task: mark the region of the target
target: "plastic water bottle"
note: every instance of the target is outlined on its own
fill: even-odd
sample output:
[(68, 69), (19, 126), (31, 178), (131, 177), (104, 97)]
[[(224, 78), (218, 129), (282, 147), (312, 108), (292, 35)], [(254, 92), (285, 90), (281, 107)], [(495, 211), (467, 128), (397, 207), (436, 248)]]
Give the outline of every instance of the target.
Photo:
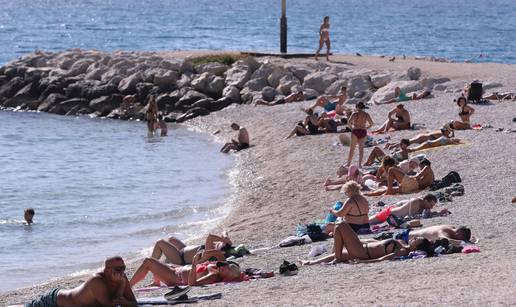
[(339, 210), (343, 207), (343, 203), (341, 201), (337, 201), (334, 206), (334, 210)]

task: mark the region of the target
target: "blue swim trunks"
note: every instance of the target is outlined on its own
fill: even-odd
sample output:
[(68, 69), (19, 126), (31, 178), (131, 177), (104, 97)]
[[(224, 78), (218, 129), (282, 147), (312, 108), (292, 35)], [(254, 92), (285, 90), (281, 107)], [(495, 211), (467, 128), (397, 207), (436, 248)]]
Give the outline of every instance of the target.
[(54, 289), (49, 291), (37, 299), (36, 299), (29, 303), (25, 304), (25, 307), (58, 307), (57, 302), (57, 297), (59, 289)]

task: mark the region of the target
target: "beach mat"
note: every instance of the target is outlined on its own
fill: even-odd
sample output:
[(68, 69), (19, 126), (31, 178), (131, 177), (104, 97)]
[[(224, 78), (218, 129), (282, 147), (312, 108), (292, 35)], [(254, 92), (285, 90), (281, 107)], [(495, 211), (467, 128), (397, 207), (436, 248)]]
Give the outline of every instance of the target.
[(215, 294), (192, 296), (183, 299), (182, 297), (172, 300), (168, 300), (163, 297), (165, 296), (160, 296), (143, 298), (137, 299), (138, 306), (155, 305), (169, 305), (184, 304), (195, 303), (201, 300), (213, 300), (222, 298), (222, 293), (215, 293)]

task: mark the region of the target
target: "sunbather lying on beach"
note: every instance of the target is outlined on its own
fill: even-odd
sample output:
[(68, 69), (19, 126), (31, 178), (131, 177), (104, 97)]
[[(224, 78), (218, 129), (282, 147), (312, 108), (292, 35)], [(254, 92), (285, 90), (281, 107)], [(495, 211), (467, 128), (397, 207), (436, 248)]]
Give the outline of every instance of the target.
[[(387, 188), (381, 188), (375, 191), (365, 193), (365, 195), (370, 196), (390, 195), (399, 194), (407, 194), (422, 190), (430, 186), (434, 180), (434, 174), (429, 160), (423, 159), (420, 163), (421, 170), (415, 175), (411, 176), (405, 173), (399, 167), (393, 167), (389, 168), (387, 178)], [(394, 186), (395, 180), (398, 184), (398, 186)]]
[(340, 210), (334, 210), (332, 209), (329, 211), (338, 217), (342, 217), (349, 225), (352, 229), (356, 232), (363, 228), (368, 229), (369, 225), (368, 221), (369, 221), (368, 215), (369, 211), (369, 203), (366, 198), (360, 193), (361, 187), (357, 182), (353, 181), (349, 181), (343, 185), (341, 190), (348, 198), (344, 203)]
[(164, 255), (167, 263), (182, 265), (191, 264), (194, 256), (199, 252), (203, 252), (203, 260), (206, 261), (211, 258), (215, 258), (217, 261), (221, 261), (225, 260), (224, 251), (227, 247), (231, 247), (232, 243), (225, 232), (220, 236), (209, 234), (207, 237), (204, 245), (192, 245), (188, 246), (178, 239), (174, 237), (169, 237), (167, 240), (161, 239), (156, 242), (152, 252), (151, 257), (159, 260), (163, 254)]
[(25, 305), (29, 307), (73, 307), (100, 306), (137, 306), (135, 297), (132, 291), (128, 280), (124, 272), (126, 267), (122, 258), (118, 256), (106, 259), (102, 272), (97, 273), (75, 288), (70, 290), (60, 289), (54, 289), (37, 299)]
[[(407, 149), (411, 142), (407, 139), (402, 139), (399, 144), (399, 146), (400, 150), (392, 153), (391, 156), (394, 160), (398, 163), (404, 160), (408, 159), (408, 153), (409, 153)], [(387, 155), (377, 146), (375, 146), (371, 152), (367, 160), (364, 165), (369, 166), (376, 162), (380, 161)]]
[(429, 89), (424, 89), (422, 92), (418, 93), (413, 93), (411, 97), (412, 100), (418, 100), (426, 98), (430, 96), (431, 94), (431, 90)]
[[(443, 136), (450, 138), (450, 137), (454, 137), (454, 131), (450, 126), (449, 124), (445, 124), (440, 130), (422, 134), (418, 134), (416, 137), (409, 139), (409, 145), (415, 144), (419, 144), (423, 143), (427, 141), (431, 141), (436, 140)], [(401, 142), (399, 143), (386, 143), (385, 148), (389, 149), (393, 149), (401, 147), (400, 146)]]
[(459, 121), (454, 120), (450, 124), (450, 126), (454, 129), (458, 130), (462, 130), (471, 129), (471, 126), (470, 121), (471, 117), (475, 111), (475, 109), (474, 109), (467, 104), (467, 100), (466, 97), (462, 96), (456, 100), (456, 102), (459, 107), (459, 112), (458, 114), (461, 120)]
[(485, 94), (482, 98), (482, 99), (489, 100), (499, 100), (497, 101), (506, 100), (516, 100), (516, 93), (508, 92), (497, 93), (499, 92), (494, 92), (486, 96)]
[(352, 111), (345, 107), (344, 105), (347, 99), (347, 88), (344, 86), (342, 86), (338, 95), (323, 95), (317, 98), (316, 102), (308, 108), (313, 110), (317, 107), (323, 108), (325, 112), (335, 111), (336, 114), (343, 115), (347, 113)]
[(375, 133), (380, 134), (389, 132), (392, 128), (394, 131), (410, 129), (411, 125), (410, 113), (405, 109), (403, 104), (399, 104), (393, 109), (388, 113), (388, 118), (386, 122), (378, 129), (372, 132)]
[(356, 165), (351, 165), (350, 167), (344, 166), (340, 166), (337, 172), (338, 178), (336, 179), (327, 178), (324, 183), (325, 191), (340, 190), (344, 184), (350, 181), (354, 181), (361, 185), (362, 185), (363, 181), (361, 172)]
[(461, 144), (461, 140), (457, 138), (449, 138), (445, 136), (442, 136), (437, 139), (431, 141), (427, 141), (420, 145), (415, 147), (411, 148), (408, 149), (409, 152), (414, 152), (426, 149), (450, 145), (456, 145)]
[(210, 284), (219, 282), (242, 281), (243, 279), (240, 268), (237, 263), (224, 261), (222, 262), (201, 262), (202, 257), (202, 253), (197, 253), (193, 258), (191, 266), (180, 266), (164, 264), (153, 258), (146, 258), (131, 278), (130, 283), (131, 287), (144, 279), (150, 271), (153, 275), (153, 281), (152, 286), (160, 286), (162, 282), (167, 286), (186, 285), (194, 286)]
[(439, 212), (433, 212), (431, 211), (437, 202), (437, 198), (432, 194), (427, 194), (423, 197), (413, 198), (409, 200), (400, 201), (392, 206), (389, 206), (373, 216), (369, 217), (369, 222), (371, 225), (378, 224), (385, 222), (390, 215), (393, 215), (399, 218), (403, 218), (407, 216), (411, 216), (423, 214), (425, 213), (431, 216), (447, 215), (449, 213), (447, 209), (444, 209)]
[(249, 148), (249, 135), (247, 129), (243, 127), (241, 127), (237, 124), (232, 122), (231, 127), (232, 129), (238, 131), (238, 135), (237, 140), (232, 139), (230, 143), (226, 143), (221, 149), (220, 151), (223, 153), (227, 153), (231, 150), (239, 151), (244, 149)]
[(406, 256), (412, 251), (419, 250), (426, 252), (428, 256), (434, 256), (433, 246), (429, 240), (422, 238), (413, 238), (407, 246), (404, 241), (391, 239), (375, 242), (374, 241), (362, 242), (350, 226), (346, 223), (342, 221), (334, 230), (334, 254), (328, 255), (315, 260), (305, 261), (301, 261), (301, 265), (310, 265), (322, 263), (351, 262), (355, 262), (368, 263), (394, 259), (395, 257)]
[(418, 229), (410, 230), (409, 235), (409, 239), (411, 239), (419, 237), (423, 237), (431, 241), (435, 241), (442, 238), (446, 238), (452, 243), (456, 245), (461, 243), (461, 241), (465, 241), (469, 242), (471, 239), (471, 230), (465, 226), (461, 226), (457, 227), (450, 225), (436, 225)]
[(386, 104), (398, 102), (402, 102), (411, 100), (411, 98), (410, 97), (406, 95), (404, 91), (398, 87), (397, 86), (394, 90), (394, 98), (391, 99), (382, 103), (374, 101), (375, 104)]
[(253, 102), (257, 105), (264, 105), (271, 106), (288, 103), (295, 102), (304, 101), (305, 99), (304, 94), (302, 90), (299, 90), (298, 92), (292, 93), (286, 97), (277, 99), (269, 102), (262, 99), (257, 99), (257, 100)]

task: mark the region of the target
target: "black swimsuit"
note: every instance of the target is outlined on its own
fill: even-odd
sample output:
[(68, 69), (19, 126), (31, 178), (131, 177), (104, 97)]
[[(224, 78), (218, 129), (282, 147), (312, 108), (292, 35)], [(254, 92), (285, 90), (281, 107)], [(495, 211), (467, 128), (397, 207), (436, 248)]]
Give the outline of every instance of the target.
[[(370, 228), (370, 224), (368, 223), (362, 224), (358, 224), (348, 223), (349, 225), (354, 231), (356, 234), (361, 229), (368, 229)], [(356, 215), (348, 213), (347, 215), (355, 217), (366, 216), (368, 215), (366, 214), (362, 214), (359, 206), (357, 201), (353, 198), (353, 200), (355, 203), (360, 214), (358, 215)]]
[[(398, 248), (398, 243), (397, 241), (393, 239), (389, 239), (383, 244), (384, 246), (385, 255), (387, 255), (395, 252)], [(369, 252), (368, 247), (368, 243), (364, 243), (363, 245), (366, 251), (368, 258), (368, 259), (372, 259)], [(389, 252), (388, 253), (389, 246), (393, 246), (392, 250)]]

